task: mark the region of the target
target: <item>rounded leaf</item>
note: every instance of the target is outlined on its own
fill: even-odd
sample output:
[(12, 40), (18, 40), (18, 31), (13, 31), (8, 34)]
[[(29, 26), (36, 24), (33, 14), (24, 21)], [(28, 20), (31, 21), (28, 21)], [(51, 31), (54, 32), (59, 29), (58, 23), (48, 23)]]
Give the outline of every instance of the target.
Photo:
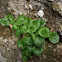
[(34, 42), (35, 45), (38, 46), (42, 46), (44, 43), (44, 38), (36, 37), (35, 41)]
[(27, 19), (24, 15), (20, 15), (22, 16), (19, 16), (15, 23), (15, 24), (19, 26), (23, 24), (24, 24), (24, 23)]
[(29, 52), (33, 52), (34, 48), (34, 46), (26, 46), (26, 48)]
[(46, 23), (45, 20), (41, 19), (40, 20), (40, 27), (44, 27)]
[(33, 25), (38, 29), (40, 26), (40, 21), (36, 19), (30, 22), (32, 23), (29, 24)]
[(32, 33), (36, 31), (36, 27), (34, 25), (30, 25), (29, 28), (29, 33)]
[(29, 36), (31, 36), (32, 40), (35, 41), (35, 37), (34, 33), (29, 33)]
[(50, 36), (50, 32), (48, 28), (46, 27), (42, 27), (39, 31), (39, 35), (42, 37), (46, 38)]
[(33, 44), (31, 38), (27, 36), (24, 36), (24, 39), (23, 37), (25, 44), (30, 45), (32, 45)]
[(9, 17), (8, 19), (8, 15), (5, 15), (4, 17), (4, 21), (8, 21)]
[(31, 53), (26, 49), (22, 49), (21, 54), (26, 56), (30, 56)]
[(28, 33), (28, 29), (27, 29), (26, 25), (23, 25), (19, 28), (21, 29), (21, 33)]
[(28, 58), (28, 56), (22, 55), (22, 58), (25, 62)]
[(1, 20), (1, 25), (5, 26), (9, 26), (9, 21), (5, 21), (5, 19), (3, 17)]
[(19, 39), (17, 43), (18, 48), (20, 48), (22, 45), (23, 39)]
[(18, 37), (22, 34), (21, 33), (20, 29), (16, 29), (15, 34), (16, 37)]
[(12, 29), (13, 30), (15, 30), (19, 28), (17, 25), (13, 24)]
[(50, 38), (49, 36), (49, 41), (54, 44), (58, 43), (59, 41), (59, 36), (56, 32), (52, 32)]
[(40, 56), (43, 52), (43, 48), (41, 46), (40, 48), (36, 47), (33, 53), (38, 56), (39, 54)]
[(28, 19), (27, 17), (26, 23), (25, 21), (24, 25), (29, 26), (31, 21), (33, 20), (29, 17)]
[(23, 41), (23, 38), (22, 38), (18, 40), (17, 44), (18, 48), (22, 47), (22, 49), (24, 49), (26, 45), (25, 44)]

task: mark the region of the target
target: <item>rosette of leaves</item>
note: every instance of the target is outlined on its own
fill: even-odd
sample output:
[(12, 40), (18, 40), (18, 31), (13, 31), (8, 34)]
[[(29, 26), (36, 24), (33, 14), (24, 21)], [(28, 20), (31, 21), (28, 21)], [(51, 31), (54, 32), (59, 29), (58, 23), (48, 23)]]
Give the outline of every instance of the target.
[(10, 15), (8, 15), (9, 21), (10, 24), (14, 24), (15, 22), (13, 15), (8, 14)]
[(42, 47), (44, 43), (44, 39), (47, 38), (48, 38), (51, 43), (55, 44), (59, 42), (59, 36), (57, 32), (50, 32), (50, 30), (46, 27), (45, 26), (46, 23), (45, 20), (41, 19), (37, 20), (39, 19), (36, 19), (32, 20), (29, 16), (28, 18), (23, 15), (20, 15), (15, 21), (13, 15), (9, 14), (7, 15), (5, 15), (3, 19), (2, 17), (0, 20), (0, 24), (4, 26), (9, 26), (9, 24), (12, 24), (12, 30), (15, 31), (15, 35), (16, 37), (20, 37), (22, 34), (22, 37), (18, 40), (17, 44), (18, 48), (22, 48), (21, 55), (22, 53), (22, 58), (23, 60), (27, 60), (28, 58), (32, 58), (32, 54), (35, 54), (37, 56), (41, 55), (43, 52), (43, 48)]
[(10, 14), (6, 15), (5, 14), (4, 18), (1, 18), (0, 20), (0, 24), (4, 26), (9, 26), (9, 24), (14, 24), (15, 21), (13, 16)]
[(0, 21), (1, 25), (5, 26), (9, 26), (8, 15), (5, 15), (4, 18), (0, 19)]

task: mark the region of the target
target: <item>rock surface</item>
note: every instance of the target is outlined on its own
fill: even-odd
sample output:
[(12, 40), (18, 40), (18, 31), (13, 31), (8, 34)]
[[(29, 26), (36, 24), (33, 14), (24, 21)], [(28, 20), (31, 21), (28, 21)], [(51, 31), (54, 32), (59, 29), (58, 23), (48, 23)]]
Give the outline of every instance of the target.
[[(42, 18), (47, 22), (46, 25), (51, 31), (57, 31), (60, 35), (61, 39), (59, 40), (62, 42), (62, 0), (0, 0), (0, 18), (9, 13), (13, 14), (15, 17), (16, 20), (19, 15), (23, 14), (28, 17), (28, 16), (32, 18), (32, 19), (36, 19), (34, 18), (38, 19), (40, 17), (37, 15), (39, 10), (43, 10), (44, 12), (44, 16)], [(4, 62), (2, 61), (9, 62), (23, 62), (21, 57), (21, 53), (20, 49), (17, 48), (17, 40), (19, 39), (15, 38), (15, 35), (14, 37), (13, 33), (9, 27), (4, 27), (0, 25), (0, 58), (5, 59), (3, 60), (0, 59), (0, 62)], [(42, 55), (38, 57), (34, 56), (34, 58), (32, 59), (30, 59), (26, 62), (62, 62), (62, 43), (56, 44), (58, 45), (54, 45), (50, 43), (47, 41), (45, 41), (44, 50), (44, 51), (43, 55)], [(33, 6), (32, 7), (32, 9), (30, 9), (29, 5)]]
[(62, 3), (60, 2), (56, 2), (55, 4), (54, 2), (52, 6), (54, 11), (57, 11), (62, 17)]

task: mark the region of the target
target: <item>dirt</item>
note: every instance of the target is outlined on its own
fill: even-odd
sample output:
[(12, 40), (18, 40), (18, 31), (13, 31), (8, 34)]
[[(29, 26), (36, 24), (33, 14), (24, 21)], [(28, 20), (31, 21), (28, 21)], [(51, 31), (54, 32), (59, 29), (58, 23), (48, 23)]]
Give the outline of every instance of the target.
[[(60, 41), (59, 43), (55, 45), (51, 44), (48, 40), (46, 40), (43, 47), (44, 49), (44, 53), (40, 56), (33, 56), (33, 59), (30, 59), (26, 61), (25, 62), (62, 62), (62, 16), (58, 13), (54, 11), (53, 10), (51, 6), (50, 5), (52, 4), (47, 4), (47, 5), (43, 3), (42, 4), (44, 4), (43, 8), (44, 7), (45, 7), (44, 12), (44, 17), (42, 17), (45, 21), (46, 19), (46, 26), (52, 31), (57, 31), (59, 33), (61, 40), (60, 38), (61, 43)], [(9, 28), (11, 27), (4, 27), (0, 25), (0, 62), (24, 62), (22, 59), (21, 51), (22, 50), (17, 47), (17, 42), (18, 40), (13, 33), (13, 31)], [(37, 6), (36, 9), (30, 10), (31, 9), (27, 10), (25, 9), (23, 5), (25, 2), (22, 4), (23, 0), (21, 3), (22, 7), (21, 6), (21, 10), (20, 9), (18, 13), (17, 7), (15, 12), (14, 9), (16, 8), (11, 7), (11, 4), (9, 8), (8, 7), (7, 1), (8, 2), (10, 1), (8, 0), (2, 0), (4, 1), (0, 0), (0, 18), (3, 17), (5, 17), (3, 16), (9, 13), (9, 12), (15, 16), (17, 19), (18, 14), (19, 15), (22, 13), (28, 17), (28, 16), (32, 18), (32, 19), (39, 18), (37, 15), (38, 9), (37, 11)], [(16, 3), (18, 2), (14, 2), (14, 4)], [(33, 5), (35, 6), (34, 2)], [(25, 6), (27, 3), (26, 1), (26, 3)], [(17, 5), (19, 6), (18, 3)], [(24, 13), (22, 12), (25, 11)], [(38, 2), (39, 3), (38, 1), (35, 2)], [(4, 3), (5, 1), (5, 5)], [(40, 1), (40, 5), (41, 3)], [(21, 13), (19, 12), (21, 11)]]

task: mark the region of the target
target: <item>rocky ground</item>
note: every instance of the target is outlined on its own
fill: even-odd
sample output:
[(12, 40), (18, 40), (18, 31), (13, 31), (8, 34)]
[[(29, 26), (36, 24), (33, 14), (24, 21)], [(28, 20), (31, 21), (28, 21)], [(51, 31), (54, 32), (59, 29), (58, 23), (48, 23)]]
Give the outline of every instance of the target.
[[(38, 57), (34, 56), (34, 57), (33, 59), (29, 59), (29, 60), (25, 62), (62, 62), (62, 0), (0, 0), (0, 18), (9, 13), (13, 14), (15, 18), (16, 19), (19, 15), (23, 14), (28, 17), (28, 16), (32, 18), (32, 19), (39, 18), (40, 18), (37, 13), (38, 13), (39, 10), (43, 10), (44, 12), (44, 16), (41, 18), (43, 19), (47, 22), (46, 25), (51, 31), (57, 31), (59, 33), (60, 37), (60, 42), (56, 45), (54, 45), (48, 42), (48, 40), (45, 41), (44, 50), (44, 51), (43, 55), (42, 55)], [(15, 37), (12, 31), (9, 27), (4, 27), (0, 25), (0, 62), (23, 62), (21, 56), (21, 50), (17, 48), (17, 40), (19, 39), (15, 38)]]

